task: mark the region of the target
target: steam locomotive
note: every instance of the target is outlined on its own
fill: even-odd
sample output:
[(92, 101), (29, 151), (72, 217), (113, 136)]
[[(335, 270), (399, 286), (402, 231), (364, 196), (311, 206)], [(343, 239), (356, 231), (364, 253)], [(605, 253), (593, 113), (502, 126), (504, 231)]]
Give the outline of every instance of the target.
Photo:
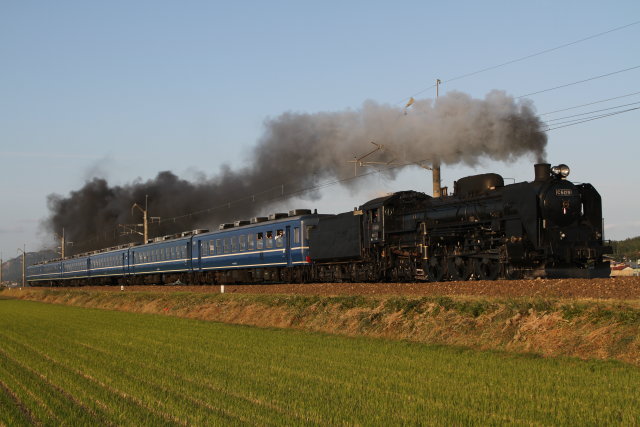
[[(425, 279), (433, 281), (452, 280), (547, 277), (609, 277), (610, 263), (603, 261), (603, 255), (612, 252), (611, 247), (604, 245), (601, 201), (600, 194), (589, 184), (575, 185), (566, 179), (569, 174), (569, 166), (561, 165), (552, 168), (549, 164), (536, 164), (534, 181), (505, 185), (502, 176), (492, 173), (464, 177), (454, 184), (454, 195), (435, 198), (413, 191), (400, 192), (370, 201), (354, 212), (321, 219), (311, 236), (316, 245), (311, 247), (311, 257), (321, 280), (331, 277), (350, 278), (355, 274), (358, 279), (376, 280), (382, 278), (389, 280)], [(342, 239), (346, 244), (332, 243), (335, 235), (351, 237)], [(362, 230), (360, 235), (352, 230)]]
[(117, 247), (29, 266), (26, 279), (33, 285), (132, 284), (192, 283), (197, 284), (237, 283), (375, 281), (430, 281), (511, 278), (610, 277), (610, 266), (602, 257), (613, 250), (604, 243), (601, 201), (599, 193), (589, 184), (575, 184), (567, 180), (570, 168), (564, 164), (554, 167), (544, 163), (535, 165), (535, 181), (505, 185), (502, 177), (494, 173), (469, 176), (455, 182), (453, 194), (435, 198), (417, 191), (403, 191), (372, 200), (351, 211), (336, 215), (325, 215), (300, 210), (221, 225), (217, 231), (200, 230), (154, 239), (146, 244)]

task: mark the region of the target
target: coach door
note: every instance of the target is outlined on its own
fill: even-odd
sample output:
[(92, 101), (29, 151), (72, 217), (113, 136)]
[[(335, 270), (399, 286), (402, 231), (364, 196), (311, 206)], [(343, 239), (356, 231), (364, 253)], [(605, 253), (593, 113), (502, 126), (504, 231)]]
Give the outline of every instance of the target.
[(188, 240), (190, 241), (187, 241), (187, 257), (186, 268), (189, 270), (193, 269), (192, 268), (192, 263), (193, 265), (192, 259), (193, 253), (192, 255), (193, 249), (192, 240)]
[(291, 240), (291, 228), (290, 226), (286, 226), (285, 239), (286, 253), (286, 257), (288, 267), (292, 266), (292, 261)]
[(197, 262), (197, 266), (194, 266), (194, 270), (196, 269), (201, 270), (202, 262), (203, 245), (203, 241), (202, 240), (198, 240), (198, 251)]

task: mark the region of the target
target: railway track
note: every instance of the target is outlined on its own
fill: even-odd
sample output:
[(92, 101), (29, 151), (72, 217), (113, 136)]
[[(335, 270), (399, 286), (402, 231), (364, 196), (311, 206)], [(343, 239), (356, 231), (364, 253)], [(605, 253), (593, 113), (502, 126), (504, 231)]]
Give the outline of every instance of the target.
[[(604, 279), (553, 279), (477, 281), (428, 283), (335, 283), (301, 284), (243, 285), (225, 285), (224, 293), (243, 293), (256, 294), (260, 293), (279, 294), (323, 295), (407, 295), (418, 296), (443, 295), (505, 297), (525, 297), (595, 299), (640, 300), (640, 277), (621, 277)], [(164, 292), (194, 292), (217, 293), (221, 292), (220, 286), (198, 286), (181, 285), (177, 286), (135, 286), (125, 287), (125, 291)], [(120, 292), (120, 287), (87, 287), (87, 289)]]

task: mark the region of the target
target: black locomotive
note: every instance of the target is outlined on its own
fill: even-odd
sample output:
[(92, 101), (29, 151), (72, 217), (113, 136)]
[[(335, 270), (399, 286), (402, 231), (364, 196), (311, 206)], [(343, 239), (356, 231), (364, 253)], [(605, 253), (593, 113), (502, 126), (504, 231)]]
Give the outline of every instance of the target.
[(320, 218), (317, 225), (310, 233), (310, 252), (314, 279), (324, 281), (352, 280), (356, 281), (379, 280), (403, 281), (420, 279), (429, 281), (509, 278), (560, 277), (610, 277), (609, 263), (603, 260), (603, 255), (611, 252), (611, 247), (604, 245), (601, 197), (591, 184), (574, 184), (566, 179), (570, 169), (565, 165), (535, 164), (535, 181), (505, 185), (502, 176), (492, 173), (465, 177), (455, 183), (453, 195), (433, 198), (421, 192), (405, 191), (372, 200), (352, 212)]

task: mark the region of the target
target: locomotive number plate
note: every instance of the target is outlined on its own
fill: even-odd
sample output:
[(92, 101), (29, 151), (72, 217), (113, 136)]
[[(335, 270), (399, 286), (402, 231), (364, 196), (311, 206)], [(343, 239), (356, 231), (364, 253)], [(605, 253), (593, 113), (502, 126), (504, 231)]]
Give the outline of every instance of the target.
[(572, 196), (573, 194), (572, 189), (556, 189), (555, 192), (556, 196)]

